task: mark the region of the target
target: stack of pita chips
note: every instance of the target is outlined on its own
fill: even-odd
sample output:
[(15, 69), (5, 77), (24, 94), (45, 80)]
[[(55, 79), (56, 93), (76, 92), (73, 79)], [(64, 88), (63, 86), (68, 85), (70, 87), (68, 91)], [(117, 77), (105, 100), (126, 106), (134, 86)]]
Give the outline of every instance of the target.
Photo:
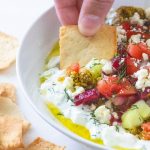
[[(61, 147), (44, 140), (40, 138), (38, 138), (26, 148), (24, 148), (23, 139), (23, 137), (28, 130), (31, 124), (27, 121), (25, 119), (22, 115), (17, 105), (16, 104), (16, 91), (15, 86), (9, 83), (0, 83), (0, 150), (64, 150), (64, 147)], [(17, 39), (11, 36), (4, 33), (0, 32), (0, 71), (6, 69), (15, 61), (16, 53), (17, 49), (19, 45)]]
[(12, 149), (19, 148), (23, 147), (23, 137), (25, 133), (26, 133), (30, 126), (30, 124), (25, 120), (20, 111), (18, 107), (15, 102), (16, 102), (16, 95), (15, 88), (12, 84), (8, 83), (1, 83), (0, 86), (0, 150), (8, 150)]

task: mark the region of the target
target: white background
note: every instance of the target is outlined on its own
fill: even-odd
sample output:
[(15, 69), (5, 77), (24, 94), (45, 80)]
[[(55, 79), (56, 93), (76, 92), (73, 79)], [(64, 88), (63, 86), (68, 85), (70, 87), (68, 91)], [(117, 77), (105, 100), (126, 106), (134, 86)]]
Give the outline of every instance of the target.
[[(51, 0), (0, 0), (0, 31), (16, 36), (20, 42), (20, 44), (22, 40), (24, 35), (28, 29), (38, 17), (42, 14), (53, 5), (53, 1)], [(65, 136), (54, 129), (43, 121), (34, 111), (26, 100), (20, 89), (17, 79), (16, 74), (15, 68), (15, 64), (14, 63), (11, 67), (4, 71), (0, 71), (0, 82), (10, 82), (15, 84), (17, 89), (17, 102), (22, 112), (26, 118), (32, 125), (32, 126), (30, 130), (25, 137), (25, 143), (27, 144), (32, 141), (32, 140), (38, 136), (42, 137), (55, 143), (67, 147), (67, 150), (86, 150), (81, 145)]]

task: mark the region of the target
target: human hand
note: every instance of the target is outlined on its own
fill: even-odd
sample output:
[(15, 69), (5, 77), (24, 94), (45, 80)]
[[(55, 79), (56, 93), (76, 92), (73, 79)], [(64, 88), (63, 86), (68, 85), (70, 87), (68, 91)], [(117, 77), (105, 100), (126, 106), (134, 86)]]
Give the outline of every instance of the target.
[(55, 6), (58, 17), (60, 21), (63, 25), (73, 25), (78, 24), (79, 29), (82, 34), (86, 36), (90, 36), (94, 35), (101, 26), (102, 25), (109, 10), (112, 5), (114, 0), (54, 0), (55, 2)]

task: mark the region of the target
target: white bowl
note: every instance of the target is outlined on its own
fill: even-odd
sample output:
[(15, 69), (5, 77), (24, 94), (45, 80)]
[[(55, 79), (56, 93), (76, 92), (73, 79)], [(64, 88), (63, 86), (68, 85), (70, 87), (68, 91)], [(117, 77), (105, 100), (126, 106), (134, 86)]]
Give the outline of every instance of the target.
[[(53, 44), (58, 38), (59, 27), (60, 25), (55, 12), (54, 8), (52, 8), (49, 10), (36, 21), (27, 33), (23, 41), (21, 48), (18, 53), (17, 58), (17, 72), (19, 80), (21, 84), (21, 86), (29, 102), (34, 109), (47, 123), (66, 135), (79, 142), (92, 148), (97, 149), (111, 149), (107, 147), (102, 145), (99, 145), (84, 139), (78, 136), (67, 129), (60, 124), (47, 110), (40, 97), (39, 92), (39, 74), (42, 70), (43, 64), (44, 66), (44, 61), (51, 48)], [(135, 4), (140, 6), (144, 6), (144, 4), (147, 4), (147, 0), (145, 1), (139, 1), (139, 4), (136, 0), (131, 2), (130, 0), (126, 1), (126, 4), (122, 1), (125, 1), (123, 0), (116, 4), (119, 5), (117, 6), (124, 4), (124, 5), (133, 5)]]
[(89, 145), (90, 147), (97, 148), (99, 149), (100, 147), (104, 149), (106, 147), (96, 144), (95, 144), (78, 136), (67, 129), (60, 124), (50, 113), (46, 108), (41, 98), (40, 99), (39, 88), (39, 73), (41, 73), (44, 65), (44, 61), (50, 50), (52, 46), (58, 39), (59, 26), (60, 26), (59, 22), (56, 16), (56, 14), (54, 8), (52, 8), (49, 10), (36, 21), (26, 35), (18, 54), (17, 59), (17, 73), (21, 86), (26, 97), (30, 104), (34, 109), (47, 123), (71, 138), (76, 140), (82, 143), (84, 143), (84, 145)]

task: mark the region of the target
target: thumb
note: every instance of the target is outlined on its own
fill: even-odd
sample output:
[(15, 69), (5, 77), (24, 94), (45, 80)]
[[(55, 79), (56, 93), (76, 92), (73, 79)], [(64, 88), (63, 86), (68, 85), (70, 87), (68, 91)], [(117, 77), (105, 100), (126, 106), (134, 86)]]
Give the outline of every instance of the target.
[(113, 3), (114, 0), (84, 0), (83, 3), (80, 14), (78, 22), (78, 24), (80, 32), (86, 36), (90, 36), (94, 35), (103, 23), (108, 12)]

